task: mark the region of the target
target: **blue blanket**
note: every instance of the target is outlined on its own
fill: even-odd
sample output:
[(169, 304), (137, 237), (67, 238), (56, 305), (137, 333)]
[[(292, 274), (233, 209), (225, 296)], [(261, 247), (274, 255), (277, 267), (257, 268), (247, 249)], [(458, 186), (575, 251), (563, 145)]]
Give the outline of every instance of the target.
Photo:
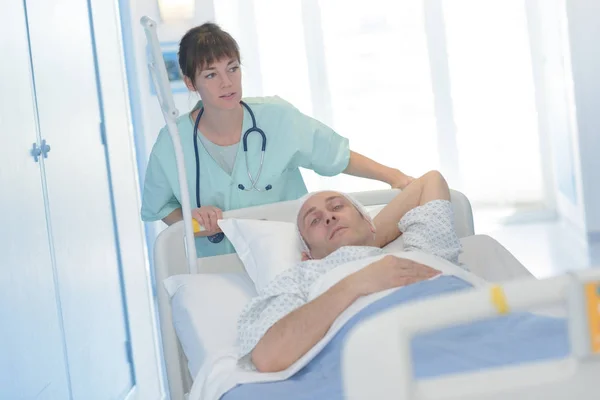
[[(426, 379), (451, 373), (472, 372), (486, 368), (563, 357), (570, 353), (566, 321), (562, 319), (538, 316), (528, 313), (515, 313), (444, 329), (415, 337), (412, 346), (414, 376), (418, 379)], [(362, 320), (397, 305), (432, 296), (463, 290), (471, 287), (469, 283), (453, 276), (444, 276), (437, 279), (414, 284), (393, 293), (370, 305), (354, 316), (313, 360), (297, 373), (285, 381), (239, 385), (222, 396), (222, 400), (288, 399), (292, 400), (311, 399), (328, 399), (335, 400), (344, 398), (340, 362), (344, 341), (350, 331)]]

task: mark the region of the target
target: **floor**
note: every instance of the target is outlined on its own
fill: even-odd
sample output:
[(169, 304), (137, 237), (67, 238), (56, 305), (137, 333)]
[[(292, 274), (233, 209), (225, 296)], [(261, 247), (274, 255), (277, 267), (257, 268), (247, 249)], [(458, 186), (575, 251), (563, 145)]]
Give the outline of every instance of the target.
[(558, 275), (568, 271), (586, 268), (600, 267), (600, 243), (586, 244), (583, 239), (578, 236), (574, 229), (550, 214), (538, 214), (529, 217), (515, 219), (511, 210), (503, 209), (474, 209), (475, 234), (486, 234), (494, 238), (506, 248), (537, 278), (541, 278)]

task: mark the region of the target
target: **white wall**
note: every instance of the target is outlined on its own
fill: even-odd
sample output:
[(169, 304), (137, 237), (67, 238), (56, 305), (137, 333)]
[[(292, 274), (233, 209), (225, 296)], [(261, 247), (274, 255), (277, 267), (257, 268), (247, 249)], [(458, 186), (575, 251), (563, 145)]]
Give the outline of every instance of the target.
[(551, 184), (548, 188), (555, 200), (555, 206), (559, 214), (580, 231), (584, 231), (584, 217), (579, 204), (581, 197), (581, 189), (578, 184), (579, 170), (575, 148), (576, 134), (574, 115), (572, 111), (572, 93), (569, 64), (566, 59), (569, 52), (565, 13), (560, 0), (533, 0), (526, 1), (534, 82), (536, 90), (536, 103), (541, 147), (551, 154), (544, 166), (546, 177)]
[(598, 110), (598, 98), (600, 94), (600, 56), (595, 49), (595, 38), (600, 36), (600, 26), (597, 22), (600, 17), (600, 3), (594, 0), (567, 1), (563, 0), (532, 0), (527, 2), (531, 40), (533, 47), (534, 69), (541, 134), (552, 153), (551, 169), (554, 176), (554, 187), (557, 203), (557, 211), (569, 225), (575, 227), (578, 234), (585, 242), (600, 240), (600, 189), (597, 184), (600, 179), (600, 114)]
[(577, 126), (578, 152), (581, 174), (580, 178), (582, 189), (583, 205), (587, 233), (589, 238), (600, 241), (600, 96), (600, 54), (598, 50), (598, 39), (600, 35), (600, 2), (595, 0), (566, 1), (572, 74)]

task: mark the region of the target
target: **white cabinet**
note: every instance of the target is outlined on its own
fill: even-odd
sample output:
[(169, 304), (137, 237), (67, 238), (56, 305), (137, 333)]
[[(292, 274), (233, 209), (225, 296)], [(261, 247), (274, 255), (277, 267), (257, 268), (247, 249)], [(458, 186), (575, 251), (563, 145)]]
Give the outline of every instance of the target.
[[(76, 0), (13, 2), (3, 3), (0, 21), (0, 235), (0, 399), (123, 399), (135, 385), (130, 348), (119, 246), (106, 150), (102, 137), (102, 111), (88, 2)], [(36, 162), (30, 153), (33, 144), (44, 150)]]
[(54, 272), (48, 235), (44, 196), (39, 164), (33, 161), (28, 152), (34, 142), (39, 142), (36, 136), (36, 119), (29, 61), (28, 40), (22, 1), (3, 4), (0, 20), (2, 31), (0, 38), (0, 125), (0, 198), (0, 296), (0, 399), (22, 398), (27, 399), (68, 399), (69, 393), (61, 321), (57, 304)]

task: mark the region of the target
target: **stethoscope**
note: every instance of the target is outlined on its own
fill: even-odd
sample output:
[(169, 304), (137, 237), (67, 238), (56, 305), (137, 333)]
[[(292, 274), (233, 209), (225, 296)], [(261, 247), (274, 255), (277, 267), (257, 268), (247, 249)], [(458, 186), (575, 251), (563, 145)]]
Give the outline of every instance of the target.
[[(252, 120), (252, 127), (246, 130), (242, 138), (242, 142), (248, 176), (251, 184), (251, 188), (246, 188), (242, 183), (238, 184), (238, 189), (245, 191), (250, 191), (254, 190), (260, 192), (267, 191), (272, 189), (272, 185), (268, 184), (264, 189), (258, 188), (257, 184), (260, 177), (263, 165), (267, 139), (265, 134), (261, 129), (257, 127), (255, 116), (250, 107), (244, 102), (240, 100), (240, 103), (248, 112)], [(250, 171), (248, 160), (248, 147), (247, 142), (249, 134), (253, 133), (255, 132), (261, 135), (262, 142), (261, 147), (261, 156), (260, 163), (256, 179), (254, 179)], [(197, 143), (198, 128), (201, 117), (204, 111), (203, 107), (199, 112), (196, 118), (194, 127), (193, 136), (195, 154), (196, 170), (196, 203), (198, 208), (200, 208), (200, 170), (199, 155)], [(207, 237), (210, 242), (214, 243), (218, 243), (222, 241), (224, 237), (224, 233), (219, 233)]]

